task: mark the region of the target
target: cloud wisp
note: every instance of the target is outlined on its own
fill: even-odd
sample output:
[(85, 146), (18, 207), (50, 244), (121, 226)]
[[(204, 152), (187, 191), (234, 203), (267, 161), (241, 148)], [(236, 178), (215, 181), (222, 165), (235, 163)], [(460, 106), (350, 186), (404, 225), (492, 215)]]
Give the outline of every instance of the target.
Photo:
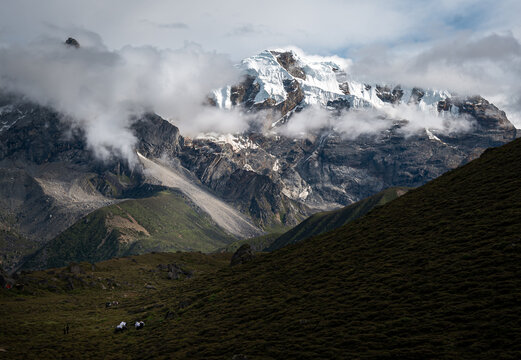
[(296, 114), (283, 126), (275, 130), (281, 134), (289, 137), (304, 138), (312, 134), (318, 134), (321, 130), (328, 129), (339, 133), (344, 139), (353, 140), (361, 136), (373, 136), (391, 128), (396, 121), (405, 120), (398, 131), (406, 137), (424, 133), (426, 129), (435, 133), (447, 135), (464, 133), (474, 130), (475, 120), (467, 116), (457, 115), (449, 113), (433, 113), (420, 110), (415, 105), (402, 104), (395, 106), (391, 106), (380, 109), (366, 109), (343, 111), (339, 114), (335, 114), (321, 107), (310, 107)]
[(168, 119), (189, 133), (218, 129), (227, 131), (240, 126), (232, 121), (224, 121), (223, 116), (206, 110), (203, 104), (210, 90), (224, 84), (237, 82), (238, 74), (227, 57), (213, 52), (207, 52), (195, 45), (188, 44), (180, 50), (161, 50), (151, 47), (136, 47), (126, 46), (119, 50), (111, 51), (98, 44), (76, 48), (65, 46), (62, 40), (46, 38), (25, 46), (11, 46), (0, 48), (0, 90), (21, 94), (31, 101), (54, 108), (65, 116), (69, 121), (85, 130), (88, 145), (98, 157), (104, 159), (114, 156), (124, 157), (132, 163), (136, 159), (133, 150), (135, 139), (130, 129), (132, 119), (148, 111), (153, 111)]
[(350, 69), (356, 77), (368, 82), (375, 81), (398, 84), (412, 87), (417, 86), (425, 88), (446, 89), (453, 91), (461, 95), (481, 95), (506, 111), (509, 118), (517, 127), (521, 128), (521, 108), (520, 103), (521, 83), (517, 80), (521, 78), (521, 44), (511, 33), (499, 34), (492, 34), (477, 38), (467, 33), (448, 40), (439, 42), (430, 47), (414, 53), (393, 51), (386, 47), (377, 47), (367, 48), (360, 52), (358, 57)]

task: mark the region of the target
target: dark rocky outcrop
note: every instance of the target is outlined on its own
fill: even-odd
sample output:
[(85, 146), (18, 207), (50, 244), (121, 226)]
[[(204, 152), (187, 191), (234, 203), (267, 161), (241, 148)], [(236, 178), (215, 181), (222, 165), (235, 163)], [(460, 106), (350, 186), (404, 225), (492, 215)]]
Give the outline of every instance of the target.
[(289, 52), (282, 52), (270, 51), (275, 57), (277, 61), (282, 67), (288, 71), (288, 73), (297, 78), (305, 80), (306, 79), (306, 75), (304, 71), (298, 64), (292, 52), (288, 51)]
[(331, 100), (327, 102), (327, 107), (336, 110), (338, 115), (342, 110), (347, 110), (351, 107), (351, 103), (348, 99), (340, 98), (331, 101)]
[(348, 82), (344, 82), (339, 84), (339, 88), (345, 95), (349, 95), (350, 93), (349, 86)]
[(132, 130), (138, 139), (137, 150), (146, 157), (159, 158), (164, 155), (173, 158), (178, 155), (183, 144), (183, 138), (180, 134), (178, 128), (155, 114), (147, 114), (133, 123)]
[(157, 267), (159, 270), (167, 272), (167, 275), (168, 279), (173, 280), (177, 280), (181, 278), (182, 277), (184, 277), (188, 279), (193, 277), (193, 272), (185, 269), (181, 266), (175, 263), (171, 263), (173, 264), (159, 264)]
[(423, 89), (417, 88), (413, 88), (409, 102), (410, 103), (416, 104), (419, 103), (425, 94), (425, 92)]
[(67, 46), (76, 48), (80, 48), (80, 46), (79, 42), (75, 39), (71, 37), (69, 37), (65, 42), (65, 43)]
[(50, 109), (27, 103), (15, 103), (16, 111), (6, 112), (0, 116), (1, 121), (8, 129), (0, 132), (0, 161), (6, 158), (32, 162), (36, 164), (41, 164), (49, 162), (64, 161), (83, 162), (92, 161), (94, 157), (87, 148), (82, 131), (77, 128), (73, 128), (68, 121), (61, 121), (62, 117), (56, 112)]
[(254, 259), (254, 255), (250, 245), (248, 244), (243, 244), (233, 255), (231, 260), (230, 265), (233, 266), (246, 263), (251, 261)]
[(404, 93), (400, 86), (399, 85), (395, 87), (391, 90), (391, 89), (388, 85), (384, 86), (376, 85), (376, 94), (382, 101), (394, 104), (398, 103), (401, 99)]
[(258, 93), (260, 89), (259, 85), (255, 81), (255, 77), (249, 76), (245, 76), (244, 80), (239, 84), (231, 87), (231, 101), (234, 106), (242, 104), (247, 108), (249, 108), (253, 106), (255, 102), (255, 98)]
[(85, 273), (81, 267), (78, 263), (70, 263), (67, 269), (70, 273), (77, 274)]

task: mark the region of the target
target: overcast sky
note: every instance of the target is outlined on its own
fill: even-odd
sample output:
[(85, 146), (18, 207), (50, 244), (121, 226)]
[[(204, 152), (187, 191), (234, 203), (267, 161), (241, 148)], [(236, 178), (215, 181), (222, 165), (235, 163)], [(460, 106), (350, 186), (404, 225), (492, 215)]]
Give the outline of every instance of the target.
[(205, 49), (230, 54), (234, 60), (251, 55), (266, 48), (293, 45), (307, 52), (321, 55), (334, 54), (342, 56), (353, 56), (354, 50), (372, 45), (406, 49), (427, 46), (432, 42), (450, 38), (461, 32), (472, 32), (475, 36), (511, 31), (518, 39), (521, 34), (521, 23), (519, 19), (521, 0), (483, 0), (479, 1), (461, 0), (373, 0), (353, 1), (331, 0), (311, 1), (266, 0), (253, 2), (240, 0), (213, 1), (203, 0), (177, 1), (155, 0), (144, 1), (138, 0), (88, 1), (80, 0), (0, 0), (0, 43), (19, 43), (28, 42), (41, 35), (62, 36), (69, 34), (81, 37), (82, 30), (90, 31), (98, 34), (109, 49), (116, 49), (126, 45), (150, 45), (162, 48), (178, 48), (188, 41), (202, 45)]
[[(521, 4), (521, 0), (368, 0), (358, 1), (320, 0), (207, 1), (126, 0), (100, 1), (70, 0), (0, 0), (0, 88), (25, 94), (32, 100), (55, 107), (85, 128), (92, 147), (98, 152), (112, 154), (115, 136), (121, 141), (118, 152), (131, 154), (133, 138), (128, 129), (129, 114), (152, 109), (180, 126), (182, 131), (193, 132), (219, 128), (223, 132), (241, 129), (243, 122), (235, 114), (219, 115), (200, 108), (201, 101), (211, 89), (238, 81), (232, 63), (265, 49), (291, 46), (313, 55), (335, 55), (353, 60), (349, 70), (353, 76), (365, 81), (452, 90), (462, 94), (481, 94), (506, 111), (509, 119), (521, 129)], [(70, 52), (62, 44), (68, 36), (75, 37), (83, 47), (77, 52)]]

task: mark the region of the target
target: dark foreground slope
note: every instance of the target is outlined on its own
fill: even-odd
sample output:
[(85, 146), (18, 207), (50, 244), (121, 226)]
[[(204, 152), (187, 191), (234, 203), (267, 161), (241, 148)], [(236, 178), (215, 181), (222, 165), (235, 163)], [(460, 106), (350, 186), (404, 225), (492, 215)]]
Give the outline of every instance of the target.
[(373, 209), (374, 207), (383, 205), (406, 193), (410, 188), (398, 187), (392, 187), (384, 190), (374, 195), (343, 208), (331, 211), (317, 213), (311, 216), (298, 225), (277, 238), (267, 247), (266, 251), (273, 251), (281, 248), (287, 245), (296, 243), (313, 236), (319, 235), (337, 228), (361, 217)]
[[(184, 290), (182, 296), (194, 299), (193, 305), (181, 313), (175, 321), (161, 323), (144, 342), (144, 347), (157, 349), (156, 355), (207, 358), (212, 357), (231, 358), (233, 354), (243, 353), (250, 358), (452, 358), (519, 358), (521, 354), (521, 238), (521, 139), (503, 147), (488, 151), (479, 159), (391, 202), (370, 212), (367, 216), (335, 231), (261, 257), (258, 261), (217, 273)], [(164, 290), (161, 301), (170, 302), (172, 294)]]
[[(196, 274), (191, 280), (180, 280), (167, 287), (157, 279), (156, 288), (140, 296), (123, 285), (117, 290), (106, 292), (106, 298), (117, 296), (125, 300), (125, 305), (111, 313), (104, 313), (102, 306), (87, 300), (105, 290), (72, 290), (73, 297), (54, 299), (58, 294), (23, 295), (26, 301), (17, 301), (20, 296), (12, 291), (2, 297), (3, 326), (10, 331), (0, 335), (0, 347), (7, 349), (11, 358), (54, 357), (141, 358), (232, 359), (234, 355), (243, 354), (249, 359), (305, 358), (310, 359), (417, 359), (440, 358), (465, 359), (518, 359), (521, 354), (521, 139), (500, 148), (487, 151), (477, 160), (370, 212), (364, 217), (336, 230), (259, 257), (251, 263)], [(141, 331), (132, 330), (124, 334), (113, 334), (111, 328), (119, 319), (127, 321), (145, 319), (147, 326)], [(77, 313), (75, 337), (62, 338), (59, 327), (61, 319), (71, 319)], [(40, 310), (57, 308), (55, 318), (42, 321)], [(128, 266), (128, 278), (137, 266)], [(139, 278), (149, 273), (144, 266)]]

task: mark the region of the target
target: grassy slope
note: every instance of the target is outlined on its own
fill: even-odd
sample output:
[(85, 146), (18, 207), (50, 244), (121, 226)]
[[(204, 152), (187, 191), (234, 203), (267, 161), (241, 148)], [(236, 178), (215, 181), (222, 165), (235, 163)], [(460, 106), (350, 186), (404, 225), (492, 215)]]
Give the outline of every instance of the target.
[(273, 243), (276, 239), (283, 234), (280, 232), (270, 233), (265, 235), (259, 236), (252, 238), (238, 240), (230, 244), (223, 248), (218, 250), (224, 252), (234, 252), (241, 246), (246, 243), (250, 244), (253, 250), (257, 252), (263, 251)]
[[(80, 354), (85, 358), (125, 358), (230, 359), (235, 354), (246, 354), (248, 359), (317, 358), (408, 359), (446, 358), (463, 359), (517, 359), (521, 357), (521, 180), (521, 139), (501, 148), (486, 152), (481, 158), (385, 205), (376, 208), (360, 219), (327, 233), (258, 257), (254, 262), (234, 267), (219, 266), (188, 281), (181, 281), (156, 291), (130, 297), (124, 308), (116, 310), (119, 316), (109, 315), (89, 301), (101, 292), (78, 291), (68, 298), (58, 298), (59, 294), (37, 296), (23, 295), (26, 301), (15, 301), (20, 297), (13, 292), (2, 295), (3, 327), (10, 330), (0, 336), (0, 347), (7, 348), (10, 358), (54, 357), (58, 354)], [(148, 321), (144, 331), (114, 336), (109, 327), (121, 320), (135, 320), (135, 311), (141, 311)], [(56, 329), (65, 318), (77, 321), (74, 336), (64, 339)], [(164, 319), (165, 308), (174, 309), (174, 319)], [(56, 311), (50, 319), (43, 310)], [(123, 289), (104, 294), (117, 295)], [(127, 277), (136, 272), (129, 267)], [(188, 298), (189, 306), (179, 305)]]
[[(212, 251), (235, 240), (215, 224), (208, 215), (191, 207), (185, 198), (178, 194), (170, 191), (162, 191), (151, 197), (140, 199), (129, 200), (97, 210), (79, 221), (54, 239), (24, 265), (25, 268), (66, 266), (70, 261), (87, 261), (94, 262), (117, 256), (143, 253), (153, 251)], [(144, 232), (137, 229), (130, 229), (124, 226), (107, 226), (107, 219), (114, 219), (116, 216), (131, 222), (133, 218), (139, 225), (148, 231), (148, 235)]]
[(272, 243), (267, 246), (267, 251), (273, 251), (281, 248), (289, 244), (293, 244), (310, 237), (322, 234), (342, 226), (364, 215), (377, 206), (380, 206), (395, 199), (410, 189), (397, 187), (384, 190), (379, 193), (348, 206), (341, 209), (325, 212), (316, 213), (308, 218), (298, 225), (274, 240)]
[[(150, 285), (156, 288), (167, 288), (174, 293), (193, 280), (168, 280), (166, 272), (158, 270), (157, 265), (175, 263), (194, 273), (194, 279), (228, 266), (232, 254), (216, 254), (188, 253), (156, 253), (112, 259), (99, 263), (93, 269), (89, 263), (80, 263), (84, 274), (72, 274), (65, 268), (31, 272), (18, 280), (26, 285), (24, 290), (0, 291), (0, 315), (4, 324), (0, 333), (0, 359), (81, 359), (85, 358), (98, 359), (115, 359), (133, 357), (139, 357), (143, 350), (129, 352), (127, 346), (139, 347), (139, 343), (149, 334), (145, 332), (124, 334), (129, 336), (123, 337), (113, 334), (114, 326), (124, 320), (132, 327), (133, 322), (137, 320), (145, 321), (147, 328), (162, 320), (164, 313), (170, 309), (157, 301), (157, 290), (147, 289), (144, 285)], [(70, 326), (70, 334), (65, 337), (62, 329), (68, 322)], [(118, 301), (118, 306), (106, 308), (105, 302)], [(75, 285), (73, 290), (68, 285), (69, 279)], [(175, 311), (177, 306), (169, 310)], [(151, 354), (150, 348), (146, 353)]]
[(254, 251), (274, 251), (284, 246), (298, 242), (313, 236), (319, 235), (339, 227), (364, 215), (377, 206), (381, 206), (391, 201), (407, 192), (411, 188), (399, 187), (395, 187), (386, 189), (368, 198), (362, 200), (349, 206), (336, 210), (318, 213), (314, 214), (303, 221), (298, 225), (286, 231), (282, 228), (266, 235), (245, 239), (238, 240), (219, 250), (230, 252), (235, 252), (242, 244), (249, 243)]

